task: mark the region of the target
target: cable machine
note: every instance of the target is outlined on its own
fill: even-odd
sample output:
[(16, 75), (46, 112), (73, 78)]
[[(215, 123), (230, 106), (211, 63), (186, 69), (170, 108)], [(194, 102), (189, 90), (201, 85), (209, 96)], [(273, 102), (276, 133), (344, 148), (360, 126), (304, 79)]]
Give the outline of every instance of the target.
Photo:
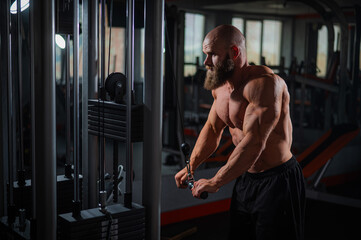
[[(98, 201), (99, 207), (83, 210), (82, 197), (82, 178), (80, 166), (85, 165), (80, 162), (81, 149), (80, 112), (79, 50), (79, 1), (47, 1), (35, 0), (30, 2), (30, 45), (31, 107), (32, 175), (31, 180), (25, 180), (23, 156), (22, 115), (22, 99), (18, 100), (18, 108), (15, 109), (15, 96), (21, 96), (22, 84), (18, 83), (19, 88), (14, 88), (14, 67), (22, 68), (21, 51), (18, 51), (18, 65), (12, 64), (12, 49), (22, 49), (22, 43), (18, 42), (12, 47), (10, 39), (10, 17), (8, 11), (6, 24), (7, 48), (8, 77), (6, 87), (9, 94), (7, 98), (9, 134), (9, 156), (7, 164), (9, 180), (7, 217), (0, 219), (1, 238), (30, 239), (76, 239), (82, 238), (91, 239), (89, 234), (96, 239), (144, 239), (146, 234), (160, 237), (160, 166), (162, 113), (161, 108), (162, 102), (162, 61), (163, 43), (162, 39), (163, 19), (153, 15), (154, 11), (164, 14), (164, 2), (155, 3), (151, 1), (147, 2), (147, 21), (146, 34), (155, 40), (153, 44), (146, 43), (146, 71), (147, 87), (145, 91), (145, 105), (137, 105), (133, 102), (134, 80), (134, 0), (127, 1), (127, 74), (112, 73), (105, 79), (105, 0), (101, 1), (100, 25), (101, 41), (101, 61), (100, 82), (97, 99), (87, 99), (87, 133), (99, 138), (99, 159), (100, 175)], [(57, 10), (59, 3), (66, 4), (65, 8), (73, 14), (71, 32), (60, 33), (66, 36), (66, 51), (65, 55), (66, 73), (66, 163), (64, 176), (56, 176), (56, 131), (55, 33), (58, 33), (59, 16)], [(148, 172), (144, 173), (143, 190), (143, 203), (145, 207), (133, 202), (132, 196), (133, 166), (133, 142), (144, 141), (144, 154)], [(113, 205), (108, 205), (110, 201), (105, 188), (105, 139), (113, 140), (113, 155)], [(124, 204), (120, 203), (118, 190), (119, 176), (122, 169), (118, 168), (118, 143), (126, 143), (126, 190), (124, 195)], [(59, 208), (65, 184), (67, 191), (71, 190), (73, 199), (71, 206), (66, 208), (67, 214)], [(24, 192), (30, 195), (18, 211), (14, 199), (14, 191)], [(73, 39), (73, 98), (71, 98), (70, 57), (70, 46)], [(145, 116), (148, 120), (147, 125), (147, 137), (143, 132), (143, 120)], [(73, 101), (73, 117), (74, 131), (71, 131), (71, 105)], [(15, 171), (14, 167), (18, 168), (18, 181), (13, 186)], [(8, 10), (10, 4), (8, 0), (0, 5)], [(18, 20), (20, 17), (20, 1), (17, 2)], [(93, 231), (81, 231), (82, 225)], [(18, 71), (20, 75), (17, 79), (21, 82), (22, 72)], [(17, 195), (16, 200), (26, 199)], [(145, 209), (149, 208), (146, 221)], [(106, 99), (106, 90), (111, 99)], [(18, 25), (17, 34), (22, 33)], [(21, 94), (14, 94), (16, 89)], [(82, 3), (90, 5), (87, 0)]]
[[(30, 184), (25, 179), (24, 152), (23, 102), (22, 51), (22, 41), (23, 37), (22, 30), (22, 20), (23, 16), (19, 0), (11, 6), (16, 6), (15, 18), (10, 16), (10, 6), (9, 1), (5, 1), (3, 6), (6, 10), (5, 19), (6, 31), (2, 32), (7, 46), (6, 45), (7, 52), (3, 54), (7, 57), (7, 109), (8, 141), (7, 174), (8, 178), (7, 187), (7, 216), (0, 219), (0, 237), (6, 237), (17, 236), (18, 239), (29, 239), (30, 235), (29, 223), (26, 219), (25, 199), (28, 195), (25, 187)], [(14, 167), (16, 167), (17, 179), (16, 183), (14, 180)], [(15, 50), (17, 54), (16, 59), (14, 54)], [(12, 72), (18, 72), (15, 74)]]
[[(132, 98), (134, 86), (134, 1), (127, 1), (127, 68), (126, 77), (120, 73), (112, 73), (105, 80), (105, 0), (101, 1), (101, 23), (100, 27), (101, 39), (101, 58), (100, 56), (101, 68), (100, 81), (98, 87), (98, 99), (89, 99), (88, 104), (88, 120), (89, 124), (88, 128), (89, 134), (98, 136), (99, 156), (99, 208), (80, 210), (79, 191), (78, 182), (74, 180), (74, 205), (73, 212), (59, 215), (58, 231), (59, 239), (144, 239), (145, 235), (145, 208), (132, 202), (132, 189), (133, 173), (132, 164), (133, 158), (132, 153), (133, 149), (132, 142), (142, 140), (143, 118), (143, 108), (134, 104)], [(114, 178), (113, 200), (116, 204), (107, 206), (107, 192), (105, 188), (105, 139), (113, 139)], [(117, 167), (118, 152), (117, 154), (118, 142), (126, 142), (126, 187), (123, 204), (117, 204), (118, 198), (118, 191), (117, 186), (119, 181)], [(74, 26), (78, 26), (77, 15), (79, 1), (74, 1)], [(113, 101), (106, 100), (106, 91), (107, 91)], [(74, 167), (74, 176), (78, 175), (77, 167)], [(79, 165), (76, 153), (75, 166)], [(76, 100), (74, 100), (76, 110), (79, 107)], [(79, 34), (74, 31), (74, 38)], [(125, 101), (122, 99), (125, 92)], [(78, 133), (78, 128), (73, 131)], [(79, 139), (74, 139), (75, 143)]]

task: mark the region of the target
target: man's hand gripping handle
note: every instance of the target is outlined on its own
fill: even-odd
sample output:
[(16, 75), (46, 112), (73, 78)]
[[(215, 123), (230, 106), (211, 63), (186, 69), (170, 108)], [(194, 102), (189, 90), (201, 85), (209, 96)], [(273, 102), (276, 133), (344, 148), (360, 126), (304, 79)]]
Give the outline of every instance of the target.
[[(190, 147), (188, 143), (182, 143), (181, 148), (182, 151), (185, 157), (187, 170), (187, 179), (184, 184), (185, 185), (187, 185), (191, 190), (194, 186), (194, 180), (195, 182), (193, 175), (191, 174), (190, 167), (190, 162), (189, 158), (190, 152)], [(200, 194), (200, 198), (203, 199), (207, 199), (208, 197), (208, 192), (203, 192)]]

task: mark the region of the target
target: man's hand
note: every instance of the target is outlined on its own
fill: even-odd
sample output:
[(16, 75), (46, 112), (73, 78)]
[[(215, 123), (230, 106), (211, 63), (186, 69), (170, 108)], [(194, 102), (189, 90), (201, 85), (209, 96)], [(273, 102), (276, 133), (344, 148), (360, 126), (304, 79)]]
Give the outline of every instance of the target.
[(201, 193), (204, 192), (214, 193), (218, 191), (219, 189), (219, 187), (211, 180), (213, 179), (201, 179), (199, 180), (194, 182), (194, 185), (192, 189), (192, 193), (195, 198), (200, 198)]
[(187, 188), (188, 186), (189, 185), (185, 184), (187, 179), (188, 179), (188, 175), (186, 166), (185, 168), (184, 168), (178, 172), (175, 176), (175, 181), (178, 188)]

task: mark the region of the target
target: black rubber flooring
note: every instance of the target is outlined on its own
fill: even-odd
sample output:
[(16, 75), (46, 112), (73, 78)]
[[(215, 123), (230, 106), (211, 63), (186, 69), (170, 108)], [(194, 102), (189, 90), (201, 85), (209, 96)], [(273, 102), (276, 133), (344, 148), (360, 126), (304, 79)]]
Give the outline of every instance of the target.
[[(361, 239), (361, 209), (308, 199), (306, 205), (305, 228), (305, 240), (321, 240), (338, 239), (342, 240), (355, 239)], [(216, 214), (168, 225), (162, 227), (161, 232), (162, 240), (181, 240), (226, 240), (228, 235), (229, 215), (228, 211)], [(188, 232), (188, 236), (180, 237), (179, 234), (183, 233)]]

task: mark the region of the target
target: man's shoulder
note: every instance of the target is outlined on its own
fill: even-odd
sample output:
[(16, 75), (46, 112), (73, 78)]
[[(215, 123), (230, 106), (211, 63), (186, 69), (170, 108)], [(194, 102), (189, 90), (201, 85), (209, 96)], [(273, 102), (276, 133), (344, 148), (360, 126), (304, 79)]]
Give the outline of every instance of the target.
[(283, 80), (271, 70), (268, 68), (264, 66), (252, 66), (254, 67), (258, 67), (257, 71), (252, 75), (248, 78), (244, 87), (244, 94), (246, 99), (249, 99), (249, 101), (254, 98), (262, 98), (269, 94), (272, 95), (276, 92), (281, 91), (282, 87), (284, 84)]
[(245, 71), (250, 78), (270, 74), (274, 74), (274, 73), (269, 67), (262, 65), (250, 65), (245, 68)]
[(244, 73), (246, 77), (245, 85), (249, 85), (268, 84), (273, 84), (278, 81), (282, 79), (269, 68), (267, 66), (259, 65), (250, 65), (245, 68)]

